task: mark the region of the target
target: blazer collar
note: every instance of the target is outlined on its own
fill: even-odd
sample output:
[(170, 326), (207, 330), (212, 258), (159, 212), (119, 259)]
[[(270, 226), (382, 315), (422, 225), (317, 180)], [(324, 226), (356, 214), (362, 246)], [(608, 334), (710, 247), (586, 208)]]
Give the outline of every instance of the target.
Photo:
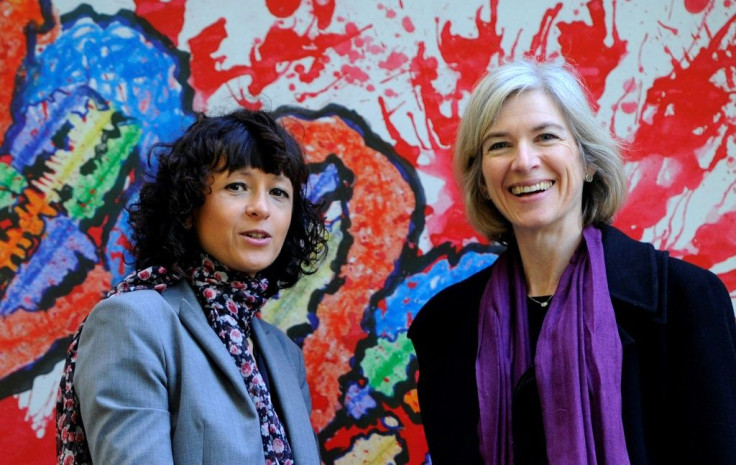
[(659, 257), (666, 258), (666, 253), (660, 253), (650, 244), (633, 240), (616, 228), (604, 225), (601, 229), (605, 256), (607, 279), (611, 296), (616, 299), (623, 301), (650, 312), (656, 313), (660, 305), (660, 297), (665, 290), (661, 288), (660, 283), (665, 283), (666, 268), (659, 265), (658, 261)]
[(211, 327), (191, 287), (183, 281), (170, 287), (163, 293), (164, 297), (177, 312), (182, 323), (191, 333), (201, 347), (203, 351), (226, 376), (236, 390), (243, 398), (250, 399), (242, 377), (233, 361), (232, 356), (228, 353), (220, 339)]

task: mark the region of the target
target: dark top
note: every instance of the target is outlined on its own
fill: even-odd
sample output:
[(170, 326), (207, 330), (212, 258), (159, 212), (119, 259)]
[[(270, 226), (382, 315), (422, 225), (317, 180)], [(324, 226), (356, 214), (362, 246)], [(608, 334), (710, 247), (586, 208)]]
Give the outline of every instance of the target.
[[(647, 244), (632, 240), (613, 227), (603, 227), (602, 231), (608, 283), (623, 349), (622, 395), (624, 432), (632, 465), (682, 463), (705, 464), (736, 464), (736, 322), (729, 294), (722, 282), (711, 272), (671, 257)], [(419, 369), (418, 390), (422, 419), (433, 465), (482, 463), (478, 447), (477, 425), (479, 419), (475, 369), (478, 312), (481, 296), (490, 275), (491, 267), (451, 286), (432, 298), (418, 314), (409, 331), (417, 356)], [(539, 400), (533, 369), (522, 375), (514, 390), (512, 403), (514, 453), (517, 464), (547, 464)]]
[[(548, 308), (551, 303), (551, 299), (547, 300), (550, 296), (542, 296), (540, 297), (535, 297), (538, 301), (528, 298), (527, 299), (528, 325), (531, 351), (532, 355), (536, 353), (536, 347), (541, 330), (542, 325)], [(547, 302), (547, 305), (543, 306), (537, 301)]]

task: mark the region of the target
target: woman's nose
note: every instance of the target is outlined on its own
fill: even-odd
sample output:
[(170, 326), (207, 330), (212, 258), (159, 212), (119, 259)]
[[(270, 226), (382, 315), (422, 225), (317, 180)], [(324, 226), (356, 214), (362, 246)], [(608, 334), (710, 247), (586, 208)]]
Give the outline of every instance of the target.
[(266, 193), (253, 193), (255, 194), (249, 197), (246, 206), (246, 214), (251, 217), (265, 218), (269, 216), (269, 209), (268, 204), (267, 197)]
[(519, 171), (527, 171), (533, 168), (539, 164), (539, 160), (537, 150), (532, 144), (525, 142), (521, 142), (517, 145), (512, 164), (512, 168)]

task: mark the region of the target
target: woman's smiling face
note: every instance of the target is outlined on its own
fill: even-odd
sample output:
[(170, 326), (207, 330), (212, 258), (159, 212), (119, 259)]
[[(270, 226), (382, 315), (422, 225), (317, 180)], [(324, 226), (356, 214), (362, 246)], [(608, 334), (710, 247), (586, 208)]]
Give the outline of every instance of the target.
[(487, 195), (502, 215), (511, 223), (515, 235), (533, 232), (579, 233), (582, 228), (582, 198), (585, 170), (578, 146), (563, 115), (549, 96), (537, 89), (508, 97), (496, 120), (485, 132), (482, 147), (482, 172)]
[(291, 220), (293, 207), (293, 187), (289, 178), (283, 175), (270, 174), (254, 168), (243, 168), (231, 172), (227, 171), (212, 173), (211, 192), (206, 194), (204, 204), (195, 212), (193, 225), (203, 250), (229, 268), (254, 275), (271, 265), (279, 255), (288, 232)]

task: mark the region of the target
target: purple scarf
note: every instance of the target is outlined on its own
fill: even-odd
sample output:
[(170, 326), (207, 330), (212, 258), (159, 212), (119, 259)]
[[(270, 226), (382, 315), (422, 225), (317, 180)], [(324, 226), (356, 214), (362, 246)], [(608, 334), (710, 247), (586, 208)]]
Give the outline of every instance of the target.
[[(550, 465), (569, 464), (616, 465), (629, 463), (622, 422), (621, 390), (622, 351), (613, 308), (609, 295), (600, 230), (590, 226), (583, 230), (583, 239), (563, 273), (541, 329), (534, 364)], [(480, 411), (479, 433), (481, 454), (486, 464), (509, 465), (514, 464), (511, 411), (512, 391), (521, 376), (531, 365), (525, 282), (519, 252), (514, 248), (499, 256), (483, 295), (479, 314), (478, 343), (476, 370)]]

